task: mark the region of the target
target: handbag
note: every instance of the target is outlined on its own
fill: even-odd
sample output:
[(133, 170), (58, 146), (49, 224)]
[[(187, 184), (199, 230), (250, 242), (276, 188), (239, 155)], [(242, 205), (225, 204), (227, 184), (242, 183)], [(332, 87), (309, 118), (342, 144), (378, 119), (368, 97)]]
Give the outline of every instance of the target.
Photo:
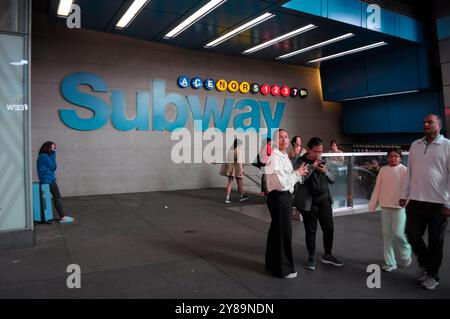
[(227, 175), (228, 173), (228, 165), (227, 163), (223, 163), (221, 166), (219, 174), (223, 176), (229, 176)]

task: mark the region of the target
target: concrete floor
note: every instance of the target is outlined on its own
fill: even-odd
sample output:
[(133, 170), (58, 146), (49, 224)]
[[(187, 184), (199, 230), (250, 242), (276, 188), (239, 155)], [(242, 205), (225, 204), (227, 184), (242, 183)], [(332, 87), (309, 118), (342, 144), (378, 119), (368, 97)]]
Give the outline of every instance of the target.
[[(36, 247), (26, 249), (0, 252), (0, 298), (247, 298), (450, 298), (450, 252), (446, 247), (440, 284), (435, 291), (427, 291), (421, 288), (415, 280), (418, 270), (415, 262), (408, 268), (391, 273), (382, 273), (380, 289), (369, 289), (366, 284), (368, 264), (382, 264), (382, 235), (379, 215), (360, 214), (336, 217), (334, 254), (346, 263), (341, 269), (319, 263), (316, 271), (307, 271), (302, 267), (307, 255), (305, 246), (303, 224), (293, 223), (295, 265), (299, 275), (296, 279), (280, 279), (269, 276), (263, 268), (269, 217), (262, 197), (253, 196), (245, 203), (236, 202), (238, 195), (234, 192), (230, 206), (223, 203), (224, 189), (191, 190), (65, 198), (64, 203), (67, 213), (76, 218), (76, 223), (71, 225), (57, 224), (36, 226)], [(68, 289), (66, 267), (74, 263), (81, 267), (81, 289)], [(319, 231), (318, 248), (321, 254), (322, 245)], [(445, 243), (450, 241), (448, 229)]]

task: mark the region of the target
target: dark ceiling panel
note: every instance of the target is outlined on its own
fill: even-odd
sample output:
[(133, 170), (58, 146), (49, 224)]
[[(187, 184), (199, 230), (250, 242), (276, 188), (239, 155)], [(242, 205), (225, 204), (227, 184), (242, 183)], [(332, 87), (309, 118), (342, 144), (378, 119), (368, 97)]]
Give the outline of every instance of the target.
[(197, 23), (189, 28), (189, 32), (184, 32), (180, 34), (176, 37), (172, 39), (166, 39), (162, 38), (160, 42), (165, 44), (179, 46), (187, 48), (194, 48), (201, 47), (208, 42), (211, 38), (220, 33), (224, 31), (225, 28), (218, 26), (214, 25), (210, 25), (199, 23)]
[(146, 5), (145, 9), (153, 10), (182, 15), (184, 14), (192, 8), (202, 3), (202, 0), (193, 0), (171, 1), (166, 1), (150, 0), (150, 2)]
[(198, 21), (201, 23), (216, 25), (227, 28), (235, 27), (241, 24), (242, 21), (247, 21), (265, 12), (269, 9), (274, 7), (271, 3), (265, 2), (258, 0), (229, 0), (223, 4), (205, 17)]
[(279, 13), (275, 12), (275, 17), (272, 18), (244, 32), (245, 35), (248, 36), (261, 39), (263, 42), (277, 37), (286, 33), (307, 25), (312, 21), (301, 17)]
[(124, 0), (94, 0), (96, 1), (88, 0), (76, 0), (75, 3), (79, 5), (81, 9), (81, 21), (83, 28), (87, 28), (92, 29), (99, 31), (104, 31), (109, 23), (125, 2)]
[[(115, 24), (132, 2), (128, 0), (75, 0), (81, 9), (83, 28), (109, 32), (170, 45), (208, 52), (274, 61), (278, 56), (316, 44), (347, 33), (352, 32), (357, 36), (321, 48), (309, 51), (287, 59), (279, 60), (279, 62), (318, 68), (319, 64), (306, 64), (311, 60), (380, 41), (387, 41), (389, 45), (357, 54), (358, 56), (391, 50), (395, 48), (414, 45), (411, 42), (384, 34), (300, 12), (296, 12), (280, 7), (287, 0), (229, 0), (173, 39), (163, 39), (164, 34), (168, 32), (210, 0), (151, 0), (126, 29), (120, 30), (114, 28)], [(210, 49), (202, 47), (207, 43), (265, 12), (273, 12), (276, 16)], [(311, 23), (317, 25), (316, 28), (248, 55), (242, 55), (243, 51), (276, 37)], [(59, 0), (49, 0), (49, 19), (63, 23), (64, 19), (56, 19), (56, 10)]]
[(128, 27), (123, 30), (114, 29), (114, 33), (147, 40), (152, 40), (169, 25), (175, 21), (179, 16), (175, 14), (161, 12), (157, 11), (144, 9), (140, 13), (130, 24)]
[(341, 35), (348, 32), (340, 30), (329, 30), (327, 31), (323, 28), (319, 27), (315, 29), (299, 35), (271, 46), (255, 52), (249, 55), (250, 56), (263, 59), (273, 59), (277, 57), (300, 49), (305, 48)]
[(226, 54), (232, 54), (241, 55), (241, 52), (249, 48), (258, 45), (261, 41), (258, 39), (254, 38), (243, 35), (238, 35), (219, 45), (213, 48), (205, 49), (205, 52), (210, 52)]

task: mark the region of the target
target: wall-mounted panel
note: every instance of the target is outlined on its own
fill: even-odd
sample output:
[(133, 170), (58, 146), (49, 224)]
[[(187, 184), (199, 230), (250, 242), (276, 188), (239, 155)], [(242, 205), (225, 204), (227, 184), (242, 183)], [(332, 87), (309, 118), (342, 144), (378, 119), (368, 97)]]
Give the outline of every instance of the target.
[(343, 110), (344, 132), (348, 134), (382, 133), (390, 131), (389, 123), (388, 119), (389, 115), (388, 104), (385, 98), (374, 100), (365, 100), (346, 102), (343, 103)]
[(368, 89), (368, 95), (372, 95), (403, 91), (414, 90), (419, 88), (419, 80), (418, 65), (416, 49), (412, 48), (398, 51), (394, 51), (388, 54), (376, 55), (367, 57), (366, 62), (366, 66)]
[(321, 75), (326, 83), (327, 90), (324, 95), (325, 99), (336, 100), (340, 100), (357, 96), (367, 96), (367, 78), (365, 68), (365, 63), (363, 58), (358, 59), (348, 60), (339, 64), (328, 67), (321, 68)]

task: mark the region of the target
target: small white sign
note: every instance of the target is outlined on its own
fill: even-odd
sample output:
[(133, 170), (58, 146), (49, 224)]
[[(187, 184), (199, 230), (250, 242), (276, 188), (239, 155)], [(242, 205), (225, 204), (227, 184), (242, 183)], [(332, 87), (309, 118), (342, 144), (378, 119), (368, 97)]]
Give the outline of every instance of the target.
[(67, 266), (66, 271), (68, 273), (72, 273), (67, 277), (66, 284), (69, 289), (71, 289), (77, 288), (77, 289), (81, 288), (81, 269), (79, 265), (75, 264), (71, 264)]
[(8, 104), (4, 107), (9, 111), (14, 111), (19, 112), (28, 111), (28, 105), (26, 104)]
[(375, 264), (371, 264), (367, 266), (367, 270), (365, 271), (372, 274), (367, 277), (366, 284), (369, 289), (377, 288), (381, 288), (381, 269), (379, 265)]
[(71, 12), (68, 16), (66, 20), (66, 24), (69, 29), (75, 29), (73, 28), (80, 29), (81, 27), (81, 11), (80, 6), (76, 4), (72, 4), (71, 8)]

